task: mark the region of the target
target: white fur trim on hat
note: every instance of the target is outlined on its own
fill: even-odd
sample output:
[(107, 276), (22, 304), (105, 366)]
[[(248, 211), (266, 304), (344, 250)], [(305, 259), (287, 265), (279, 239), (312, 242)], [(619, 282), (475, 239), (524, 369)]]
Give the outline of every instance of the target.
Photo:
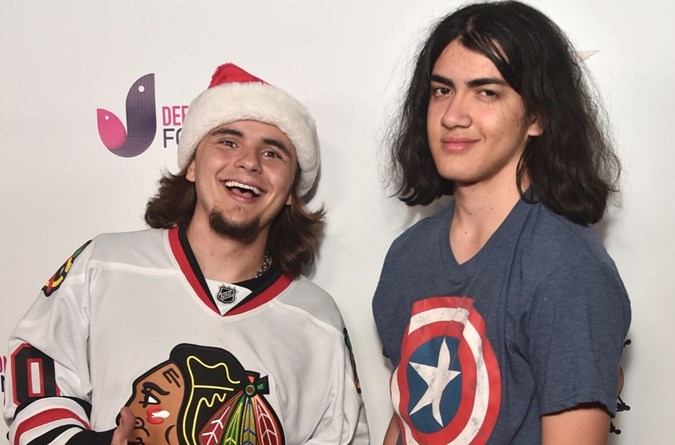
[(231, 82), (211, 87), (204, 91), (190, 103), (181, 132), (178, 148), (178, 167), (182, 170), (188, 166), (198, 145), (209, 132), (222, 125), (241, 120), (253, 120), (274, 125), (286, 135), (294, 146), (297, 154), (301, 175), (297, 190), (300, 197), (304, 196), (312, 187), (319, 169), (320, 159), (318, 138), (314, 121), (305, 107), (295, 99), (277, 87), (261, 82)]

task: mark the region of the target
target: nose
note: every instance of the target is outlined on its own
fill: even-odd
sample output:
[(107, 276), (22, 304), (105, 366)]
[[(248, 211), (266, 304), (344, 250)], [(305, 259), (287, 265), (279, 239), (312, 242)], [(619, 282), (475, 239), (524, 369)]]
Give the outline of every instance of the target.
[(239, 168), (243, 168), (249, 171), (254, 172), (259, 172), (262, 170), (260, 156), (257, 150), (250, 148), (246, 148), (248, 149), (241, 150), (238, 156), (235, 161), (235, 166)]
[(468, 101), (466, 96), (461, 94), (455, 94), (454, 96), (448, 99), (446, 108), (441, 118), (441, 124), (445, 127), (450, 129), (451, 128), (460, 127), (465, 128), (471, 125), (471, 116)]

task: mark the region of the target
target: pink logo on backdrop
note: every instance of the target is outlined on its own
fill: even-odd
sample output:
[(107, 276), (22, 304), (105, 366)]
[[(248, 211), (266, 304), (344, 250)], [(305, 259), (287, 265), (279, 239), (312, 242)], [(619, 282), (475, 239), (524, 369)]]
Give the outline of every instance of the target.
[[(127, 93), (126, 102), (126, 127), (120, 118), (110, 111), (102, 108), (97, 108), (97, 122), (99, 135), (103, 143), (108, 150), (118, 156), (128, 158), (138, 156), (147, 150), (154, 141), (157, 130), (157, 115), (155, 93), (155, 77), (154, 72), (143, 76), (134, 82)], [(165, 105), (161, 107), (163, 148), (167, 148), (169, 143), (178, 144), (183, 122), (187, 111), (188, 105)]]
[(126, 128), (120, 119), (114, 113), (102, 108), (97, 109), (97, 121), (99, 135), (104, 145), (113, 153), (122, 157), (135, 157), (146, 151), (152, 143), (156, 135), (157, 125), (155, 99), (155, 83), (154, 74), (150, 73), (143, 76), (134, 82), (128, 92), (126, 99)]

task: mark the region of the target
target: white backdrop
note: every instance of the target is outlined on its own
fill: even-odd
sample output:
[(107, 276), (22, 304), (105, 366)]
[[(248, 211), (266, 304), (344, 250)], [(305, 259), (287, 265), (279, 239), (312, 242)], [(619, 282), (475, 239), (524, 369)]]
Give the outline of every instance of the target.
[[(0, 167), (3, 253), (0, 262), (4, 284), (0, 304), (0, 355), (6, 354), (6, 339), (43, 284), (81, 243), (99, 233), (143, 228), (144, 203), (154, 192), (161, 168), (175, 169), (175, 142), (163, 146), (161, 107), (185, 105), (207, 85), (214, 67), (228, 60), (292, 93), (309, 107), (317, 121), (322, 145), (322, 176), (312, 206), (325, 205), (328, 211), (328, 229), (313, 279), (334, 295), (350, 329), (374, 442), (380, 442), (392, 411), (387, 392), (388, 373), (369, 308), (384, 255), (393, 238), (427, 210), (409, 209), (388, 196), (383, 187), (381, 140), (417, 46), (432, 22), (460, 3), (452, 0), (322, 1), (303, 0), (240, 2), (222, 1), (133, 1), (97, 2), (74, 0), (67, 2), (48, 1), (6, 2), (0, 15), (0, 145), (5, 155)], [(675, 158), (671, 120), (675, 89), (675, 27), (670, 23), (675, 7), (659, 1), (531, 0), (565, 29), (579, 50), (597, 52), (587, 61), (605, 99), (624, 167), (621, 202), (601, 224), (608, 251), (616, 260), (632, 299), (633, 321), (624, 362), (626, 382), (622, 397), (633, 408), (614, 419), (622, 434), (611, 439), (616, 444), (673, 444), (670, 424), (675, 416), (675, 354), (671, 351), (675, 335), (675, 274), (671, 272), (675, 208), (668, 197)], [(155, 73), (158, 131), (152, 146), (140, 156), (125, 159), (111, 154), (103, 145), (97, 133), (96, 108), (109, 109), (125, 122), (124, 103), (128, 89), (139, 76)], [(6, 428), (0, 425), (3, 443)]]

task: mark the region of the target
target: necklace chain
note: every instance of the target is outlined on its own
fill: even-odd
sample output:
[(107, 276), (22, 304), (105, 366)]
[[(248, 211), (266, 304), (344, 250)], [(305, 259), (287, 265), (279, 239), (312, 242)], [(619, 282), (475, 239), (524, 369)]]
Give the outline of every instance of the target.
[(256, 279), (262, 276), (262, 274), (268, 270), (271, 264), (271, 257), (267, 251), (265, 251), (264, 256), (263, 262), (255, 277)]

